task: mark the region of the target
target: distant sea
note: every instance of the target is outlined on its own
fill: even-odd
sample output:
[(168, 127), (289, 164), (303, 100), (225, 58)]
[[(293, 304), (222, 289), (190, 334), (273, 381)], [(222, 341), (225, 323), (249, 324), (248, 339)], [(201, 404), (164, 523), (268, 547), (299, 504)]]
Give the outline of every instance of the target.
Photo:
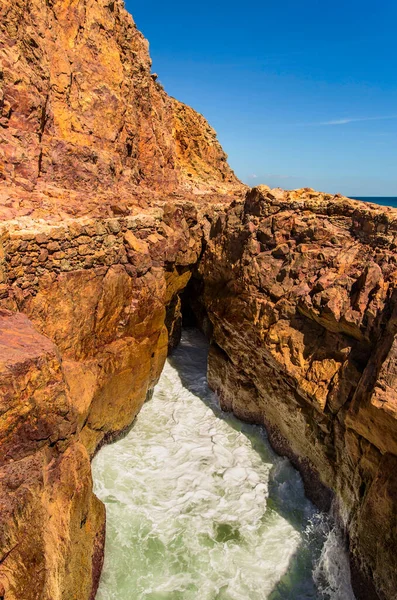
[(390, 207), (397, 208), (397, 197), (355, 197), (351, 196), (352, 199), (361, 200), (361, 201), (368, 202)]

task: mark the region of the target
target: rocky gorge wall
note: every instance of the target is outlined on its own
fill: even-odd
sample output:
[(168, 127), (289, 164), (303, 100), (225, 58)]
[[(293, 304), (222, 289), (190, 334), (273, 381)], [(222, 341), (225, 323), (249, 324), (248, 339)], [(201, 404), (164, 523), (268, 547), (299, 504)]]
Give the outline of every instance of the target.
[(159, 377), (168, 351), (179, 341), (182, 291), (212, 340), (208, 377), (226, 409), (247, 420), (266, 424), (272, 444), (301, 470), (310, 496), (326, 510), (334, 497), (334, 508), (349, 538), (357, 598), (396, 600), (396, 420), (395, 365), (397, 246), (396, 212), (306, 190), (287, 192), (262, 187), (248, 193), (232, 172), (214, 131), (202, 116), (166, 94), (151, 68), (148, 44), (119, 0), (0, 0), (0, 600), (93, 600), (102, 566), (105, 522), (104, 506), (92, 494), (90, 459), (99, 447), (129, 426)]
[(169, 204), (137, 216), (100, 220), (85, 218), (55, 225), (22, 220), (2, 224), (1, 247), (0, 354), (0, 591), (5, 600), (75, 598), (94, 598), (103, 558), (105, 508), (92, 493), (90, 459), (100, 445), (129, 426), (159, 377), (170, 345), (177, 341), (181, 320), (179, 294), (185, 287), (202, 250), (203, 241), (220, 207), (200, 208), (186, 202), (183, 206)]
[(104, 507), (92, 493), (90, 459), (99, 446), (130, 425), (160, 375), (168, 349), (177, 342), (180, 329), (180, 293), (198, 260), (216, 203), (230, 203), (231, 194), (241, 195), (245, 189), (232, 172), (214, 131), (200, 114), (167, 95), (151, 70), (148, 44), (120, 0), (0, 0), (0, 598), (7, 600), (81, 600), (94, 598), (102, 564), (105, 520)]
[(396, 343), (397, 211), (318, 193), (308, 189), (287, 192), (262, 186), (248, 193), (245, 202), (234, 203), (214, 224), (189, 297), (199, 319), (204, 320), (212, 338), (208, 371), (209, 383), (218, 394), (224, 409), (233, 411), (241, 419), (265, 425), (271, 442), (278, 452), (289, 457), (302, 474), (307, 492), (316, 503), (328, 510), (334, 497), (333, 509), (347, 535), (351, 556), (353, 582), (357, 599), (396, 599), (397, 579), (397, 480)]
[(92, 493), (90, 459), (99, 447), (130, 425), (158, 379), (169, 349), (178, 342), (181, 320), (181, 294), (198, 315), (212, 341), (208, 377), (226, 410), (231, 410), (241, 419), (265, 424), (272, 444), (301, 470), (309, 496), (327, 511), (334, 496), (334, 510), (348, 536), (357, 598), (394, 598), (396, 531), (394, 341), (396, 332), (395, 297), (397, 218), (393, 211), (307, 190), (288, 192), (261, 187), (248, 193), (246, 200), (228, 204), (162, 203), (140, 214), (103, 219), (83, 217), (55, 224), (25, 217), (2, 223), (0, 238), (0, 517), (0, 590), (5, 600), (48, 598), (94, 598), (103, 558), (105, 516), (103, 506)]

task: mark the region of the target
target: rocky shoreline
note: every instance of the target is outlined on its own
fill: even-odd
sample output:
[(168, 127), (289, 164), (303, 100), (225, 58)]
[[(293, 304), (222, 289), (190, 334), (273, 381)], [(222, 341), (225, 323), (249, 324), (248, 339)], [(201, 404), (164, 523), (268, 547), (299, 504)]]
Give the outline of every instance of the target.
[(104, 507), (93, 494), (90, 461), (99, 446), (130, 426), (159, 377), (168, 351), (178, 343), (183, 312), (191, 311), (212, 341), (208, 377), (226, 409), (243, 419), (266, 425), (273, 445), (300, 469), (312, 498), (325, 509), (332, 505), (348, 538), (357, 598), (394, 600), (397, 587), (396, 372), (397, 211), (305, 189), (288, 192), (261, 187), (249, 191), (235, 176), (211, 126), (192, 109), (167, 96), (152, 73), (147, 43), (120, 1), (86, 0), (72, 3), (38, 0), (4, 1), (0, 11), (0, 600), (94, 600), (101, 570), (105, 524)]

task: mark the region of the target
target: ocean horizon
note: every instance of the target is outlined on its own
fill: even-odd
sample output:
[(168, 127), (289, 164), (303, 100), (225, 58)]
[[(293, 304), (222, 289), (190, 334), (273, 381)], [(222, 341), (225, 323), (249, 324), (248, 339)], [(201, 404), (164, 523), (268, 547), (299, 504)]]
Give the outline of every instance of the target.
[(394, 208), (397, 208), (397, 197), (363, 197), (349, 196), (350, 198), (370, 203), (374, 203), (379, 205), (386, 206)]

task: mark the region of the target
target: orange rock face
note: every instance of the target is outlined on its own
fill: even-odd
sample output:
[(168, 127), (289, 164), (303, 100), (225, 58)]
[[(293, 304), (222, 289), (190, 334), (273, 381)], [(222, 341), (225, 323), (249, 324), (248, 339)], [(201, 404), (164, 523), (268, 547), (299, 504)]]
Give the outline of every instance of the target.
[(35, 330), (25, 316), (0, 309), (0, 589), (7, 600), (68, 598), (89, 597), (96, 585), (101, 566), (104, 538), (104, 508), (93, 494), (89, 457), (86, 450), (76, 437), (77, 421), (66, 383), (59, 354), (54, 344)]
[(349, 538), (357, 598), (394, 600), (397, 587), (396, 432), (397, 212), (307, 190), (288, 192), (261, 187), (249, 192), (244, 203), (245, 187), (234, 176), (213, 130), (199, 113), (168, 96), (152, 74), (148, 45), (120, 0), (3, 0), (0, 4), (0, 600), (94, 600), (102, 563), (105, 510), (93, 494), (89, 459), (101, 445), (128, 427), (155, 385), (169, 349), (177, 343), (181, 325), (181, 295), (197, 265), (201, 291), (187, 297), (213, 334), (208, 376), (224, 407), (243, 419), (266, 424), (272, 444), (301, 470), (309, 493), (318, 504), (329, 507), (331, 499)]
[(120, 1), (6, 0), (0, 3), (0, 308), (0, 486), (0, 597), (9, 600), (93, 600), (103, 559), (104, 507), (93, 495), (89, 459), (99, 446), (129, 426), (159, 377), (169, 348), (178, 341), (181, 319), (179, 293), (185, 287), (200, 254), (215, 202), (230, 203), (231, 194), (241, 194), (244, 188), (231, 171), (215, 133), (202, 116), (168, 96), (152, 75), (147, 43)]
[[(177, 342), (181, 319), (179, 294), (186, 286), (202, 251), (203, 242), (220, 207), (211, 206), (200, 208), (187, 202), (182, 205), (170, 204), (137, 215), (107, 219), (71, 219), (58, 225), (30, 220), (3, 223), (1, 246), (0, 329), (0, 480), (5, 482), (0, 497), (3, 509), (1, 514), (0, 579), (7, 600), (71, 598), (81, 600), (94, 598), (103, 556), (104, 507), (93, 495), (89, 459), (101, 445), (130, 426), (161, 373), (169, 348)], [(10, 496), (13, 486), (21, 491)], [(33, 578), (36, 586), (26, 585)]]
[(169, 97), (152, 76), (148, 44), (124, 8), (122, 1), (95, 0), (73, 2), (36, 0), (4, 0), (0, 6), (0, 177), (1, 190), (0, 215), (4, 220), (20, 214), (43, 217), (109, 214), (112, 207), (117, 211), (131, 211), (134, 206), (143, 205), (158, 194), (160, 199), (172, 193), (196, 196), (200, 194), (221, 195), (243, 189), (227, 164), (226, 156), (216, 139), (216, 135), (201, 115)]
[(335, 508), (349, 536), (354, 581), (358, 597), (393, 599), (397, 588), (397, 516), (396, 493), (397, 430), (395, 381), (396, 361), (396, 292), (397, 260), (395, 252), (397, 236), (397, 211), (304, 190), (286, 192), (262, 186), (249, 192), (244, 204), (238, 202), (223, 214), (212, 228), (210, 241), (199, 267), (204, 283), (203, 303), (213, 326), (213, 341), (209, 364), (209, 379), (224, 407), (243, 419), (266, 424), (274, 448), (288, 456), (302, 472), (307, 490), (315, 501), (326, 508), (335, 494)]

